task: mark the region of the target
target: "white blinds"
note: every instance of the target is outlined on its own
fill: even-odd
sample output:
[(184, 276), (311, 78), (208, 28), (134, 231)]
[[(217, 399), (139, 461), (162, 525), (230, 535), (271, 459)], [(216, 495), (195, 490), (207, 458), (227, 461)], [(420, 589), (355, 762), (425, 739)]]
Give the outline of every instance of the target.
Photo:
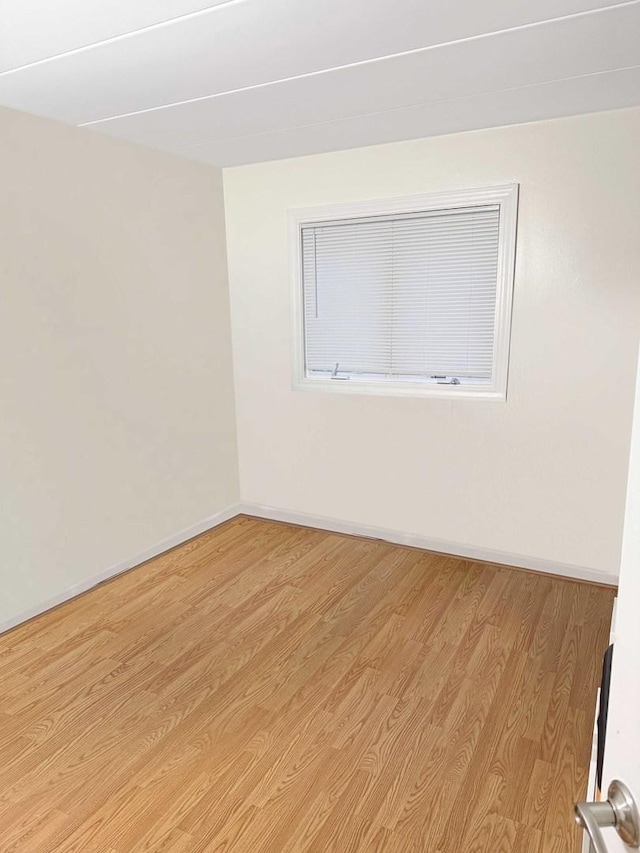
[(498, 264), (500, 206), (495, 204), (479, 206), (302, 225), (302, 258), (306, 375), (325, 375), (337, 366), (339, 375), (373, 375), (393, 379), (436, 381), (437, 377), (455, 377), (462, 382), (491, 380)]

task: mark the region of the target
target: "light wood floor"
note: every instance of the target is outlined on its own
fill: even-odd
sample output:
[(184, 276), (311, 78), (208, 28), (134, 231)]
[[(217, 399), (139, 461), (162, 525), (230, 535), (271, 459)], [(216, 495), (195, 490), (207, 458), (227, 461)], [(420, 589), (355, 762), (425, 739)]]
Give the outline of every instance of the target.
[(355, 538), (241, 517), (1, 637), (0, 641), (0, 848), (3, 853), (102, 853), (228, 851), (239, 853), (355, 853), (573, 852), (579, 837), (571, 819), (572, 803), (585, 792), (599, 660), (606, 645), (613, 594), (611, 590)]

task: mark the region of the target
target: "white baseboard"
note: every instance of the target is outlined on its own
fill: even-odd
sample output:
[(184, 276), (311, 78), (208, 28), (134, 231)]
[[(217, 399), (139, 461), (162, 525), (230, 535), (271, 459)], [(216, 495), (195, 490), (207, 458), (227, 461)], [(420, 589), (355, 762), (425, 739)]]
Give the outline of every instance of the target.
[(339, 533), (362, 536), (480, 561), (493, 563), (612, 586), (618, 586), (618, 576), (591, 568), (556, 562), (545, 559), (467, 545), (388, 529), (369, 526), (278, 508), (249, 503), (240, 503), (237, 512), (266, 519), (301, 525)]
[(167, 538), (153, 546), (127, 560), (103, 570), (70, 587), (66, 588), (54, 597), (47, 599), (20, 613), (6, 621), (0, 623), (0, 634), (26, 621), (87, 591), (103, 582), (131, 569), (211, 529), (236, 516), (242, 512), (238, 505), (234, 505), (205, 519)]
[(209, 517), (167, 538), (146, 550), (124, 561), (99, 572), (14, 616), (0, 624), (0, 634), (71, 599), (112, 578), (137, 566), (241, 514), (300, 525), (334, 532), (366, 537), (485, 562), (489, 562), (613, 586), (617, 586), (618, 580), (617, 576), (590, 568), (555, 562), (544, 559), (456, 543), (388, 529), (370, 526), (278, 508), (249, 503), (239, 503)]

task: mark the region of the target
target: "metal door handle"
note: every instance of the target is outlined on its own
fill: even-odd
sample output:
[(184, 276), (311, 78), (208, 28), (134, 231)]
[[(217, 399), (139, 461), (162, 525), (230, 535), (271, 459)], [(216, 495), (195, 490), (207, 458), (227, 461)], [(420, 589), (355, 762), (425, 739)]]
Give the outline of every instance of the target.
[(576, 804), (575, 809), (576, 822), (589, 834), (592, 846), (596, 853), (607, 853), (607, 848), (600, 827), (614, 827), (623, 841), (631, 847), (636, 848), (640, 847), (640, 816), (632, 794), (624, 783), (614, 779), (609, 787), (607, 802), (584, 802)]

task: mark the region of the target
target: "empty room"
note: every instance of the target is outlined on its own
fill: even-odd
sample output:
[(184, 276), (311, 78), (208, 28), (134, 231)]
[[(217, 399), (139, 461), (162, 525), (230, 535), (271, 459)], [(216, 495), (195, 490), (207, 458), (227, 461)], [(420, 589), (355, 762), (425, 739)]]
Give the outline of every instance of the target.
[(640, 386), (640, 0), (489, 0), (140, 0), (130, 3), (4, 0), (0, 13), (0, 853), (624, 853), (640, 847)]

